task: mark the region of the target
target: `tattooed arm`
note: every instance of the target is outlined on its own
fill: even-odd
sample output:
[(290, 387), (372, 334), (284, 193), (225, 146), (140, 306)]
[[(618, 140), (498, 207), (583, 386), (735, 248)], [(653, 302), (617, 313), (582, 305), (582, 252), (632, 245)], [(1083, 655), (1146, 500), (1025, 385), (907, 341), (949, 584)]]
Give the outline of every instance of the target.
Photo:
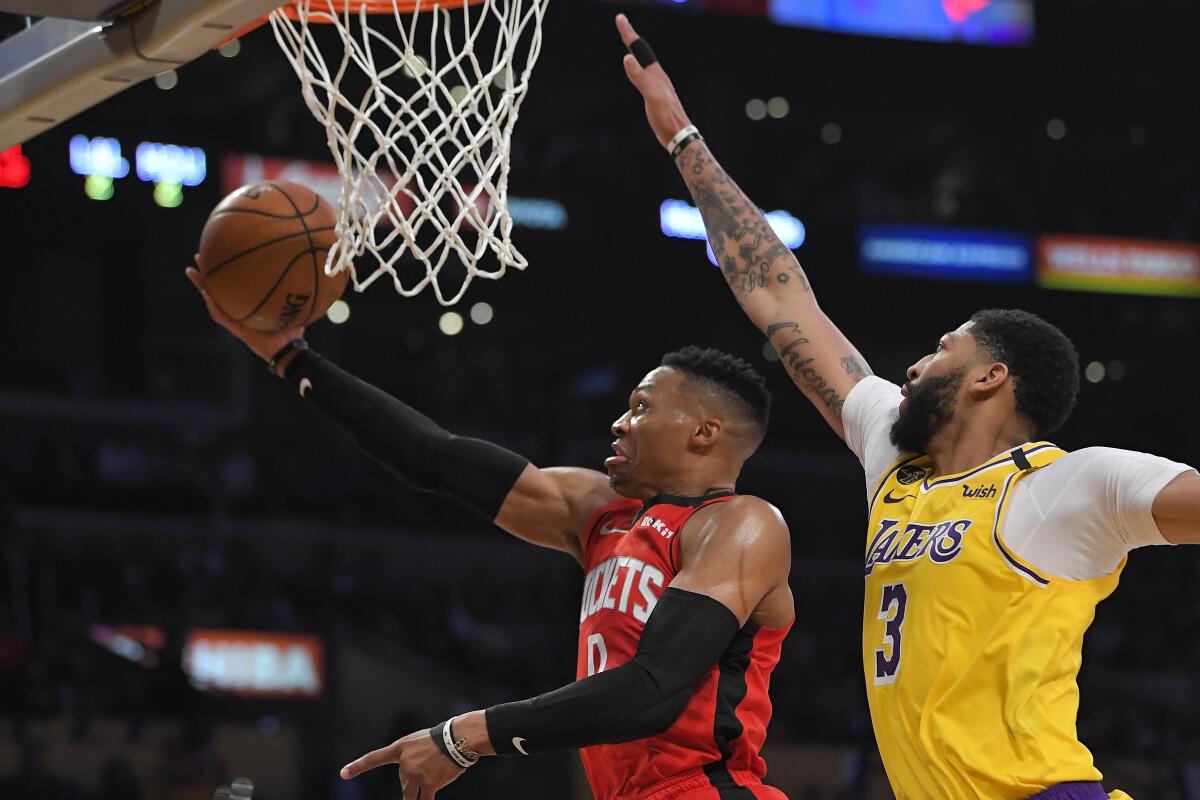
[[(791, 251), (780, 241), (757, 206), (753, 204), (717, 162), (702, 140), (687, 145), (676, 162), (703, 218), (710, 243), (730, 287), (744, 311), (775, 347), (788, 374), (840, 437), (844, 438), (841, 410), (847, 393), (856, 383), (872, 373), (861, 355), (818, 306), (806, 275)], [(644, 97), (648, 121), (660, 143), (664, 145), (689, 122), (669, 78), (658, 63), (642, 68), (631, 54), (624, 57), (625, 73)], [(622, 14), (616, 24), (626, 46), (638, 37)]]

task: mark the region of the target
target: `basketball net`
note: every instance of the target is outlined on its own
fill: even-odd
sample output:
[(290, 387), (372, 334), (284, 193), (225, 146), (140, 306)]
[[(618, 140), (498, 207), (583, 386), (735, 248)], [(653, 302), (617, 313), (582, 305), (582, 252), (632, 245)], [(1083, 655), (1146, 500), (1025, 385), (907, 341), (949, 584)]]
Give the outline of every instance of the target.
[[(401, 296), (414, 296), (430, 284), (441, 305), (456, 304), (474, 277), (499, 279), (508, 267), (524, 269), (527, 263), (511, 242), (512, 220), (507, 209), (510, 139), (541, 45), (541, 22), (549, 0), (371, 0), (297, 0), (269, 16), (274, 35), (300, 80), (304, 102), (326, 131), (328, 145), (342, 178), (337, 226), (338, 242), (329, 252), (325, 270), (331, 275), (347, 269), (358, 292), (388, 273)], [(463, 270), (442, 268), (458, 263)]]

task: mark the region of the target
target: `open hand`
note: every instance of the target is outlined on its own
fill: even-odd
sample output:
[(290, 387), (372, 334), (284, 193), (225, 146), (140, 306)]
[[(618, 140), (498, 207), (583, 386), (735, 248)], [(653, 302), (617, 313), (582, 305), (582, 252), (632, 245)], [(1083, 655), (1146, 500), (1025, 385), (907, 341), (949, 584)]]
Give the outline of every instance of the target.
[(342, 768), (339, 775), (344, 779), (349, 780), (367, 771), (386, 764), (398, 764), (399, 776), (404, 800), (433, 800), (437, 791), (455, 780), (465, 771), (442, 752), (434, 742), (429, 730), (421, 730), (410, 734), (385, 747), (369, 752)]
[[(625, 54), (623, 63), (628, 78), (641, 94), (645, 102), (645, 109), (648, 121), (661, 146), (666, 147), (676, 133), (690, 124), (672, 83), (660, 64), (656, 62), (643, 68), (632, 54)], [(626, 47), (639, 38), (636, 32), (624, 14), (617, 14), (616, 25), (622, 40)]]
[[(195, 267), (188, 267), (185, 272), (187, 277), (201, 295), (206, 305), (208, 312), (213, 320), (243, 342), (257, 355), (265, 361), (269, 361), (277, 353), (290, 341), (303, 336), (303, 328), (299, 328), (276, 332), (266, 332), (258, 331), (242, 325), (221, 310), (206, 289), (202, 273)], [(195, 261), (199, 263), (198, 253)]]

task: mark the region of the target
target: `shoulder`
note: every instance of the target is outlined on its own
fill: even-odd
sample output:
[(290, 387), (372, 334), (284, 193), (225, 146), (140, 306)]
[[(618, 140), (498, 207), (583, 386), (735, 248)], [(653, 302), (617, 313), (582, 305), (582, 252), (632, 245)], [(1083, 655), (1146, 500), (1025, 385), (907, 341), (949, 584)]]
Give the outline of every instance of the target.
[(1162, 457), (1143, 452), (1103, 446), (1093, 446), (1065, 453), (1051, 463), (1033, 473), (1029, 479), (1037, 483), (1044, 479), (1048, 482), (1087, 479), (1104, 481), (1116, 476), (1146, 471), (1153, 472), (1163, 471), (1176, 472), (1187, 466)]
[(774, 505), (763, 499), (752, 495), (738, 495), (727, 501), (714, 505), (715, 513), (720, 514), (722, 519), (729, 521), (754, 520), (787, 530), (787, 526), (781, 513)]
[(898, 415), (898, 407), (902, 397), (900, 386), (878, 376), (872, 375), (859, 380), (847, 394), (842, 414), (853, 413), (857, 415), (876, 410), (892, 415)]
[(695, 532), (688, 531), (692, 541), (684, 540), (684, 546), (692, 545), (697, 548), (711, 543), (725, 551), (748, 548), (773, 551), (782, 547), (790, 553), (790, 535), (788, 527), (780, 511), (767, 501), (753, 495), (739, 495), (727, 501), (716, 503), (699, 510), (694, 516), (699, 517)]

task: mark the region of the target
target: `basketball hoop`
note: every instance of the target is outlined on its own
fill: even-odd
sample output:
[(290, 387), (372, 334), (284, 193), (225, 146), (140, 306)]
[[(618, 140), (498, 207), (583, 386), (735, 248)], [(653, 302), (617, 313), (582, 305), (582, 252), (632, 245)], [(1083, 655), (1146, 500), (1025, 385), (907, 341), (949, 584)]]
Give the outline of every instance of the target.
[[(510, 139), (541, 44), (541, 22), (549, 0), (295, 0), (270, 14), (272, 31), (299, 78), (304, 102), (326, 131), (327, 142), (342, 179), (337, 227), (338, 243), (330, 250), (325, 269), (331, 275), (348, 269), (358, 292), (386, 273), (391, 276), (397, 293), (409, 297), (431, 285), (440, 304), (456, 304), (474, 277), (499, 279), (508, 267), (524, 269), (527, 263), (511, 242), (512, 221), (507, 209)], [(466, 269), (442, 272), (453, 254)], [(438, 280), (461, 274), (461, 283), (444, 287)]]

